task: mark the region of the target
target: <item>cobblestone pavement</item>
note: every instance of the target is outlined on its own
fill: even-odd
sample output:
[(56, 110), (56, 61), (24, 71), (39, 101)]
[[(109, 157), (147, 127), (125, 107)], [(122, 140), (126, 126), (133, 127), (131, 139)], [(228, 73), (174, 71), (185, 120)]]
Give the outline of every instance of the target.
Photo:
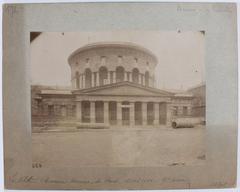
[(95, 166), (180, 166), (204, 164), (206, 158), (205, 155), (205, 127), (200, 126), (193, 128), (183, 128), (179, 129), (165, 128), (134, 129), (128, 128), (121, 129), (91, 130), (82, 130), (74, 132), (58, 132), (36, 133), (32, 133), (32, 147), (33, 163), (40, 163), (44, 167), (68, 167)]

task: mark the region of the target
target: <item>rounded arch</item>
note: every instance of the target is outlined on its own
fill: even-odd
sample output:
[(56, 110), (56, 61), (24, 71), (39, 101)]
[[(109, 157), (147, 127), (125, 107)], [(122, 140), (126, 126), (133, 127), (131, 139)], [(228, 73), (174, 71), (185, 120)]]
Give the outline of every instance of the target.
[(132, 81), (135, 83), (139, 83), (139, 70), (136, 68), (135, 67), (132, 71)]
[(149, 86), (149, 72), (147, 70), (145, 73), (145, 86)]
[(99, 68), (99, 82), (100, 86), (103, 85), (107, 84), (107, 82), (106, 82), (108, 78), (108, 69), (107, 68), (102, 66), (102, 67)]
[(85, 88), (90, 88), (92, 83), (92, 73), (90, 69), (88, 68), (86, 69), (85, 70)]
[(78, 70), (75, 74), (76, 82), (76, 88), (79, 89), (80, 87), (80, 82), (79, 77), (80, 79), (79, 74), (79, 73)]
[(124, 76), (125, 70), (122, 66), (118, 66), (116, 69), (116, 82), (120, 82), (124, 81)]

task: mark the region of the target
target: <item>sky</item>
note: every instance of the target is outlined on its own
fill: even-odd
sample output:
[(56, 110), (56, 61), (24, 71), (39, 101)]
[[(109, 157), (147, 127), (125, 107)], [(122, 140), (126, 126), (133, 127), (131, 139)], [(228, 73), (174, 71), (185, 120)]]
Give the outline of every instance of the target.
[(156, 87), (160, 89), (171, 90), (184, 90), (197, 85), (205, 81), (205, 36), (202, 32), (196, 31), (114, 31), (98, 32), (44, 32), (33, 41), (30, 46), (30, 60), (31, 84), (62, 86), (71, 86), (71, 80), (70, 67), (67, 61), (68, 56), (77, 49), (90, 43), (107, 42), (131, 42), (148, 49), (157, 57), (158, 61), (155, 72), (156, 82)]

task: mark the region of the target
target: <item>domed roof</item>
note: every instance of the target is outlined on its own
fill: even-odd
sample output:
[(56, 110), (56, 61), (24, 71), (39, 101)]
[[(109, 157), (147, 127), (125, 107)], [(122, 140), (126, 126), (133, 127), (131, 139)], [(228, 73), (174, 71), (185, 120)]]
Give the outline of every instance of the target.
[(69, 62), (71, 58), (77, 54), (78, 54), (84, 51), (96, 48), (107, 48), (111, 47), (118, 48), (128, 48), (143, 52), (151, 56), (156, 63), (157, 63), (157, 59), (156, 57), (151, 51), (136, 44), (128, 42), (102, 42), (100, 43), (96, 43), (88, 44), (84, 46), (79, 48), (72, 53), (68, 58), (68, 62)]

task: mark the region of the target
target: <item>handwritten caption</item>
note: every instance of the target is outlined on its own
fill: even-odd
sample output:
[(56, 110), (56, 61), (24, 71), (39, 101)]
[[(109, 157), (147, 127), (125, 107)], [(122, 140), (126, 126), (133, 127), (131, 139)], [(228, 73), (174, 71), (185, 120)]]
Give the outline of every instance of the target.
[[(48, 177), (40, 177), (29, 175), (21, 176), (20, 174), (16, 173), (14, 175), (10, 177), (10, 181), (13, 183), (23, 184), (24, 183), (35, 184), (33, 183), (50, 184), (122, 184), (127, 183), (125, 184), (136, 183), (142, 184), (153, 183), (166, 184), (166, 183), (170, 185), (183, 184), (185, 185), (185, 188), (191, 188), (191, 182), (190, 180), (186, 178), (168, 177), (164, 177), (159, 180), (142, 178), (138, 178), (112, 179), (99, 179), (83, 180), (74, 178), (65, 180), (65, 179), (56, 179), (46, 176)], [(228, 182), (224, 181), (213, 181), (213, 183), (209, 186), (216, 188), (221, 188), (229, 186)]]
[(211, 11), (215, 12), (230, 13), (231, 13), (233, 9), (231, 5), (225, 5), (223, 6), (214, 4), (214, 5), (211, 6), (213, 7), (204, 6), (200, 7), (183, 5), (177, 5), (177, 11), (180, 12), (187, 12), (191, 13), (192, 12), (196, 12), (194, 13), (198, 12), (201, 13), (199, 12), (207, 13)]
[[(159, 182), (159, 180), (155, 180), (151, 178), (148, 179), (144, 178), (134, 178), (114, 179), (99, 179), (83, 180), (74, 178), (65, 180), (66, 179), (56, 179), (49, 177), (39, 177), (31, 175), (28, 175), (22, 176), (17, 173), (14, 174), (14, 175), (10, 177), (10, 181), (13, 183), (33, 183), (52, 184), (104, 184), (102, 183), (110, 184), (129, 183), (142, 183), (140, 184)], [(190, 188), (190, 182), (188, 179), (182, 178), (177, 178), (165, 177), (160, 180), (160, 182), (165, 183), (182, 183), (186, 184), (186, 186)]]

